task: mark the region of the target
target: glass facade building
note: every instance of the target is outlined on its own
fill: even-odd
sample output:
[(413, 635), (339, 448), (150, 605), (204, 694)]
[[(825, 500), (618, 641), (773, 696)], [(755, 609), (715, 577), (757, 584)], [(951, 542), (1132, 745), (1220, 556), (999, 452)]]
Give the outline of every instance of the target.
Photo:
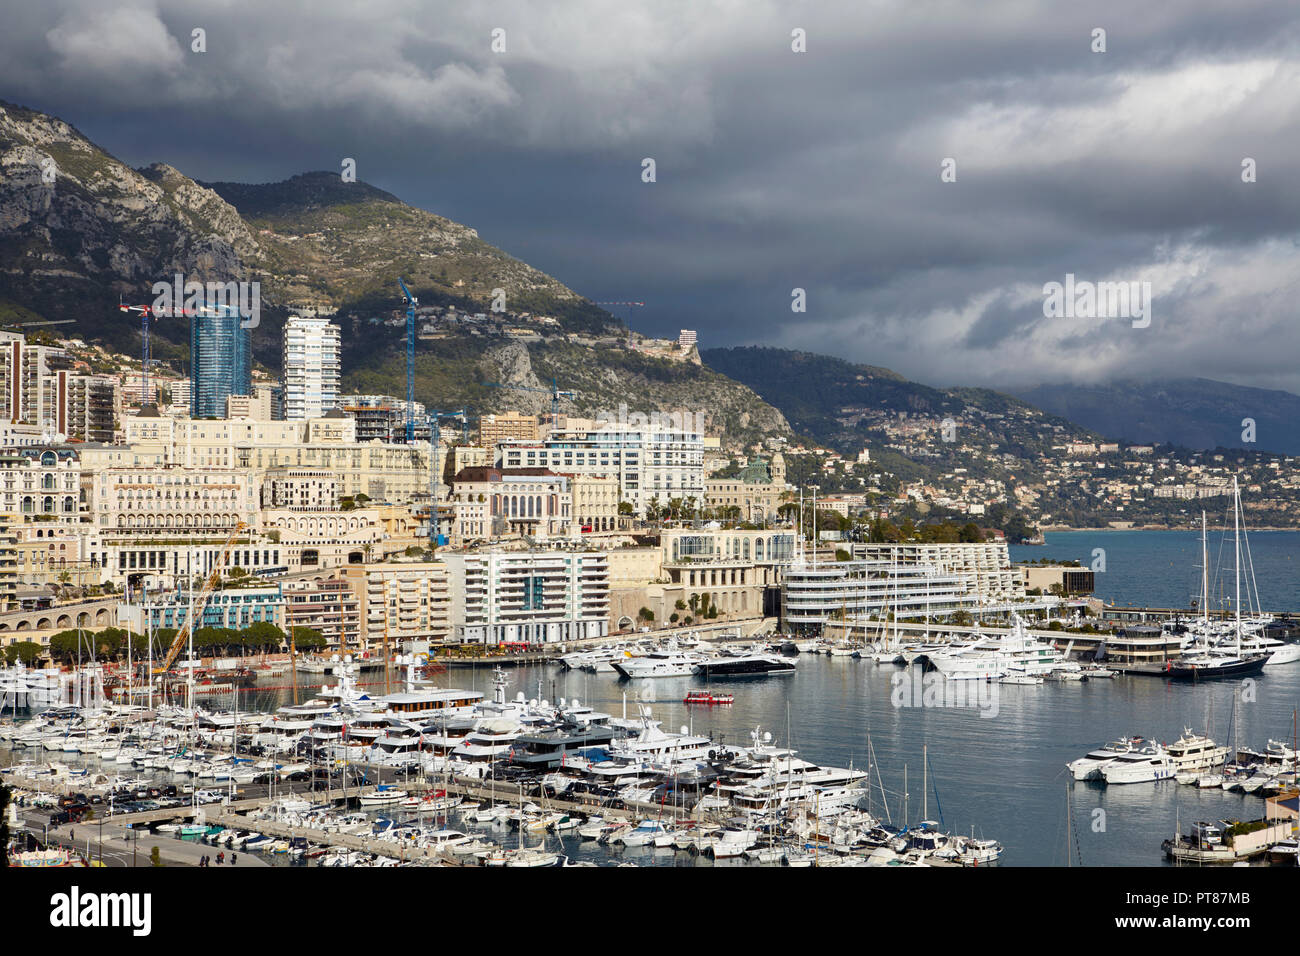
[(191, 416), (195, 418), (224, 418), (226, 414), (226, 400), (230, 395), (251, 395), (251, 330), (242, 327), (243, 319), (239, 316), (212, 316), (198, 315), (192, 319), (191, 350)]

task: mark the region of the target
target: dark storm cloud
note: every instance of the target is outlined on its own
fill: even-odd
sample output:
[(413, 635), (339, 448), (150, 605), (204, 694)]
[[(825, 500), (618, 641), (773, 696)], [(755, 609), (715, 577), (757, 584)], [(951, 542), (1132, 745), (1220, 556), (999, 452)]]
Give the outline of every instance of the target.
[[(57, 114), (132, 165), (163, 160), (200, 179), (274, 180), (355, 157), (360, 178), (457, 221), (595, 299), (645, 299), (633, 323), (652, 332), (699, 328), (703, 345), (772, 342), (894, 367), (922, 381), (1012, 385), (1046, 379), (1189, 374), (1300, 390), (1296, 232), (1300, 162), (1299, 16), (1280, 3), (1075, 4), (662, 2), (493, 3), (321, 2), (256, 7), (218, 2), (138, 3), (108, 9), (91, 2), (59, 2), (7, 12), (0, 42), (0, 96)], [(1154, 299), (1151, 327), (1135, 330), (1127, 319), (1044, 319), (1042, 286), (1069, 273), (1090, 281), (1151, 281)], [(809, 313), (790, 313), (791, 288), (807, 289)], [(640, 160), (655, 157), (659, 182), (640, 183)], [(791, 28), (807, 29), (808, 53), (790, 52)], [(207, 29), (207, 54), (190, 52), (192, 28)], [(939, 162), (956, 158), (957, 183), (940, 183)], [(1241, 183), (1240, 162), (1258, 160), (1259, 182)], [(1092, 28), (1107, 30), (1107, 53), (1090, 52)], [(506, 53), (491, 52), (491, 31), (506, 30)]]

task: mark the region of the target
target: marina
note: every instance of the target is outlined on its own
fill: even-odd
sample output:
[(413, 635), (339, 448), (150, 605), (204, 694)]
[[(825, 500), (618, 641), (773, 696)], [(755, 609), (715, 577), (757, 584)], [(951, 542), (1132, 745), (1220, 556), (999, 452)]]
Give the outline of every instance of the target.
[[(390, 730), (356, 751), (342, 743), (342, 724), (327, 734), (328, 715), (308, 713), (285, 724), (316, 741), (318, 756), (276, 751), (274, 785), (268, 784), (266, 755), (221, 768), (234, 725), (239, 740), (274, 742), (257, 729), (295, 709), (282, 689), (241, 689), (238, 721), (223, 720), (219, 709), (198, 720), (198, 742), (213, 763), (196, 774), (175, 774), (178, 758), (153, 757), (144, 771), (111, 747), (65, 750), (73, 733), (61, 736), (58, 753), (13, 745), (14, 724), (0, 734), (0, 759), (12, 784), (32, 791), (86, 793), (92, 781), (148, 775), (153, 785), (171, 783), (234, 801), (208, 809), (209, 824), (257, 831), (258, 813), (287, 797), (377, 819), (421, 814), (429, 793), (471, 801), (484, 820), (462, 818), (463, 811), (442, 806), (424, 838), (448, 828), (471, 834), (476, 842), (504, 847), (517, 832), (476, 826), (499, 818), (490, 808), (532, 806), (553, 849), (572, 862), (708, 866), (717, 855), (655, 851), (624, 861), (629, 850), (547, 829), (552, 814), (568, 815), (574, 827), (637, 825), (646, 819), (719, 826), (742, 808), (757, 820), (774, 809), (770, 794), (738, 781), (726, 807), (685, 781), (642, 780), (635, 768), (582, 761), (581, 751), (610, 745), (617, 728), (642, 727), (622, 745), (630, 751), (707, 766), (710, 755), (784, 749), (767, 734), (784, 738), (787, 718), (791, 742), (802, 758), (842, 772), (811, 791), (817, 820), (821, 791), (829, 811), (848, 794), (845, 810), (872, 824), (851, 841), (864, 859), (880, 848), (857, 842), (877, 825), (919, 827), (926, 813), (943, 807), (936, 831), (998, 843), (1001, 866), (1062, 864), (1057, 837), (1066, 821), (1058, 786), (1066, 765), (1107, 737), (1164, 753), (1159, 770), (1119, 785), (1121, 777), (1072, 781), (1074, 814), (1106, 809), (1108, 833), (1081, 835), (1084, 862), (1152, 866), (1178, 818), (1255, 819), (1294, 777), (1292, 743), (1279, 739), (1291, 729), (1290, 702), (1300, 696), (1300, 674), (1294, 668), (1272, 668), (1259, 678), (1257, 701), (1237, 708), (1234, 737), (1263, 745), (1237, 749), (1239, 762), (1221, 761), (1237, 688), (1228, 682), (1196, 686), (1129, 676), (1035, 686), (999, 685), (997, 716), (983, 721), (962, 708), (893, 706), (898, 674), (922, 673), (921, 661), (906, 667), (858, 657), (805, 653), (794, 675), (742, 680), (743, 694), (716, 691), (699, 675), (626, 682), (618, 676), (538, 664), (495, 674), (491, 688), (481, 688), (479, 670), (439, 676), (443, 689), (394, 692), (394, 702), (409, 707), (413, 696), (487, 708), (492, 722), (509, 712), (522, 729), (509, 732), (502, 781), (465, 744), (476, 731), (490, 739), (501, 725), (451, 713), (413, 750), (424, 755), (415, 776), (400, 772), (400, 748)], [(579, 732), (546, 730), (537, 715), (561, 709), (598, 716)], [(467, 863), (409, 842), (379, 847), (401, 861)], [(146, 823), (193, 818), (191, 808), (144, 810)], [(829, 846), (835, 834), (811, 830), (795, 848)], [(603, 778), (567, 794), (556, 787), (580, 779), (577, 766)], [(726, 707), (689, 705), (688, 698), (716, 694), (733, 698)], [(27, 775), (56, 764), (66, 766), (61, 783)], [(358, 712), (346, 724), (364, 737), (375, 719)], [(285, 831), (281, 820), (270, 835), (289, 840), (321, 835)], [(732, 865), (747, 865), (773, 853), (721, 857)], [(381, 778), (401, 794), (374, 799)], [(463, 674), (482, 689), (445, 687)], [(794, 777), (787, 778), (772, 773), (778, 791), (789, 791)], [(336, 701), (349, 693), (346, 682), (326, 692)], [(1216, 771), (1230, 786), (1201, 784)], [(907, 782), (922, 779), (927, 791), (909, 793)], [(271, 865), (289, 865), (291, 856), (271, 854)], [(540, 686), (556, 695), (553, 705), (536, 693)], [(1197, 785), (1178, 785), (1194, 767)], [(1165, 737), (1133, 737), (1130, 728)], [(346, 803), (340, 768), (348, 770)], [(264, 796), (239, 798), (260, 786)]]

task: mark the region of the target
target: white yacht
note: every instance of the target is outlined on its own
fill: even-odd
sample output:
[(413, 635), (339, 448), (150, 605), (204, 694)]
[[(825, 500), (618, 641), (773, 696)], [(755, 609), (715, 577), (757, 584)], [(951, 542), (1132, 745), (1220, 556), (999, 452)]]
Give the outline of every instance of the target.
[(1108, 784), (1121, 784), (1150, 782), (1173, 778), (1176, 773), (1173, 760), (1167, 752), (1157, 744), (1151, 743), (1120, 756), (1103, 766), (1101, 772), (1103, 780)]
[(1133, 752), (1144, 742), (1143, 738), (1135, 736), (1121, 739), (1107, 744), (1067, 764), (1067, 768), (1075, 780), (1091, 780), (1101, 779), (1103, 768), (1120, 757)]
[(656, 651), (641, 657), (620, 659), (612, 662), (613, 669), (623, 677), (629, 679), (690, 676), (701, 662), (701, 658), (672, 651)]
[(1029, 634), (1024, 622), (1018, 615), (1013, 615), (1013, 627), (1006, 632), (983, 639), (973, 644), (947, 652), (937, 651), (926, 655), (932, 666), (947, 679), (991, 680), (1011, 675), (1041, 676), (1063, 669), (1080, 669), (1077, 662), (1070, 661), (1052, 645)]
[(452, 757), (468, 761), (491, 761), (509, 756), (515, 740), (523, 733), (525, 729), (518, 721), (505, 717), (479, 719), (473, 728), (451, 751)]
[(1229, 748), (1223, 745), (1219, 745), (1209, 737), (1195, 734), (1190, 728), (1185, 728), (1179, 739), (1165, 748), (1173, 762), (1176, 773), (1199, 771), (1207, 771), (1222, 764), (1229, 752)]

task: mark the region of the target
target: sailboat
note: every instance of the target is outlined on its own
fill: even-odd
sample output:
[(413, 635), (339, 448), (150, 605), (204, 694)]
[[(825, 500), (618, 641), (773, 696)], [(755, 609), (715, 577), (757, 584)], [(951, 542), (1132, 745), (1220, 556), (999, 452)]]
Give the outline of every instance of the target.
[[(1240, 601), (1241, 568), (1240, 515), (1240, 493), (1235, 475), (1233, 481), (1233, 501), (1236, 595), (1234, 602), (1235, 620), (1235, 641), (1232, 650), (1225, 652), (1208, 644), (1208, 634), (1200, 650), (1171, 661), (1165, 666), (1168, 679), (1195, 682), (1236, 677), (1259, 673), (1270, 658), (1268, 654), (1242, 654), (1242, 625)], [(1205, 540), (1203, 515), (1203, 569), (1205, 562)], [(1208, 609), (1203, 607), (1203, 613), (1208, 613)]]

